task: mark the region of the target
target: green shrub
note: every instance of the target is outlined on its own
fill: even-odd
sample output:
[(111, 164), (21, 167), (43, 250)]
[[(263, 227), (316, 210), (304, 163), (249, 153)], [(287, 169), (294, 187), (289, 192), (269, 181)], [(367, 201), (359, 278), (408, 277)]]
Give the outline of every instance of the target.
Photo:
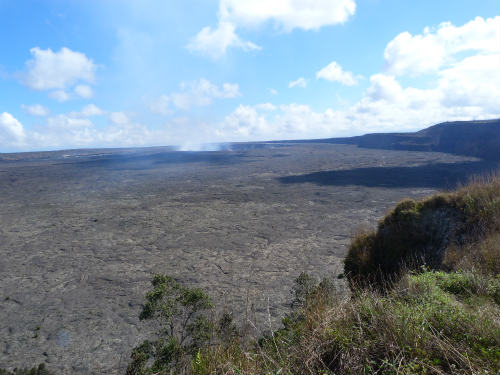
[(157, 325), (156, 340), (146, 340), (132, 350), (131, 361), (127, 369), (127, 375), (137, 375), (154, 373), (159, 374), (167, 374), (173, 371), (177, 373), (183, 372), (190, 360), (206, 342), (210, 340), (212, 329), (212, 325), (205, 312), (213, 307), (210, 297), (198, 288), (189, 288), (182, 285), (169, 276), (155, 275), (152, 281), (153, 289), (146, 294), (146, 302), (139, 316), (141, 320), (153, 319)]
[[(375, 232), (362, 233), (353, 239), (345, 259), (345, 272), (352, 287), (372, 285), (377, 286), (396, 281), (405, 270), (418, 269), (423, 265), (436, 269), (443, 268), (446, 264), (459, 263), (449, 254), (452, 248), (456, 251), (496, 234), (500, 232), (500, 181), (497, 175), (488, 179), (475, 179), (471, 183), (452, 193), (442, 193), (420, 201), (407, 199), (399, 203), (394, 210), (381, 220)], [(492, 248), (490, 252), (484, 254), (491, 264), (490, 268), (500, 268), (499, 256), (491, 256)], [(482, 261), (481, 268), (486, 263)]]
[(204, 347), (193, 362), (194, 374), (241, 374), (245, 373), (274, 374), (426, 374), (496, 374), (500, 369), (500, 307), (494, 299), (500, 287), (499, 278), (463, 272), (450, 273), (423, 270), (417, 274), (408, 274), (395, 283), (390, 290), (383, 294), (367, 289), (358, 290), (352, 298), (335, 297), (310, 276), (302, 275), (297, 279), (294, 291), (303, 289), (304, 284), (308, 285), (307, 296), (294, 313), (285, 318), (283, 328), (270, 333), (253, 342), (237, 341)]

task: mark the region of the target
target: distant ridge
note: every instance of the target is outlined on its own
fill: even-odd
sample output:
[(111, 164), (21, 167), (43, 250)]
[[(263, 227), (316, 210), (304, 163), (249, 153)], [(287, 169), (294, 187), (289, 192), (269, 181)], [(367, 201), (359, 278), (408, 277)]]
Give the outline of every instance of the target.
[(500, 118), (491, 120), (461, 121), (440, 123), (419, 131), (410, 133), (375, 133), (359, 136), (340, 138), (333, 138), (304, 141), (299, 142), (329, 143), (340, 144), (353, 144), (359, 147), (395, 150), (428, 151), (443, 152), (469, 156), (473, 156), (489, 160), (500, 160)]

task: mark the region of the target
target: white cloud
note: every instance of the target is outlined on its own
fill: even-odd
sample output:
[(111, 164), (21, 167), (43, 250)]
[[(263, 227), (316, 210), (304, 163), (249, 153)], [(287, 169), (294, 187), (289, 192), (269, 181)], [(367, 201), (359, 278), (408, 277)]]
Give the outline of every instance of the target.
[(355, 11), (356, 5), (354, 0), (221, 0), (219, 7), (219, 17), (224, 20), (228, 20), (237, 25), (248, 27), (255, 27), (267, 22), (272, 22), (277, 28), (288, 32), (296, 28), (307, 30), (316, 30), (323, 26), (339, 24), (344, 23)]
[(403, 93), (400, 84), (396, 80), (394, 76), (385, 75), (383, 74), (375, 74), (370, 77), (370, 81), (371, 85), (366, 91), (366, 96), (370, 98), (370, 100), (375, 101), (385, 100), (390, 101), (396, 101), (401, 98)]
[(26, 134), (23, 125), (13, 116), (10, 113), (4, 112), (0, 114), (0, 146), (15, 146), (22, 145), (26, 136)]
[(34, 47), (30, 51), (34, 58), (26, 62), (27, 70), (22, 77), (22, 82), (27, 86), (32, 89), (43, 91), (45, 90), (58, 89), (62, 90), (80, 81), (93, 83), (95, 79), (94, 73), (96, 69), (96, 65), (82, 53), (73, 51), (65, 47), (61, 48), (59, 52), (53, 52), (51, 49), (43, 50), (38, 47)]
[(96, 116), (100, 116), (106, 114), (106, 111), (105, 111), (93, 104), (88, 104), (83, 107), (81, 111), (74, 111), (70, 112), (67, 116), (71, 118), (86, 118)]
[(498, 103), (500, 103), (500, 71), (499, 66), (500, 54), (491, 54), (487, 55), (482, 55), (470, 56), (448, 68), (440, 71), (438, 80), (439, 84), (438, 88), (441, 94), (441, 103), (446, 106), (453, 106), (468, 107), (472, 106), (484, 108), (491, 112), (498, 111)]
[(277, 107), (271, 103), (267, 102), (265, 103), (257, 104), (255, 107), (256, 109), (268, 111), (272, 111), (276, 110)]
[(289, 32), (297, 28), (305, 30), (317, 30), (323, 26), (342, 24), (355, 12), (356, 5), (354, 0), (219, 0), (218, 25), (214, 30), (210, 27), (204, 27), (190, 42), (187, 47), (190, 51), (200, 53), (215, 59), (224, 55), (229, 47), (236, 47), (245, 50), (255, 50), (261, 48), (250, 41), (242, 41), (236, 33), (236, 27), (254, 28), (267, 23), (272, 23), (274, 27), (285, 32)]
[(214, 98), (234, 98), (240, 95), (238, 84), (224, 83), (221, 88), (205, 79), (199, 79), (201, 80), (187, 83), (183, 83), (180, 85), (181, 91), (171, 94), (171, 100), (175, 106), (181, 109), (186, 110), (193, 106), (205, 106), (211, 104)]
[(60, 102), (63, 102), (69, 100), (71, 97), (71, 95), (64, 90), (56, 90), (49, 93), (48, 96)]
[(129, 117), (123, 112), (113, 112), (109, 114), (109, 119), (111, 122), (112, 123), (116, 125), (124, 125), (129, 123), (130, 121)]
[(238, 140), (259, 140), (312, 138), (325, 137), (330, 136), (333, 130), (342, 131), (346, 131), (346, 125), (341, 121), (342, 117), (339, 113), (329, 109), (324, 112), (315, 112), (307, 105), (293, 103), (288, 105), (281, 105), (278, 111), (271, 113), (258, 106), (249, 106), (241, 105), (234, 110), (231, 114), (226, 117), (216, 133), (221, 139)]
[(86, 106), (79, 112), (74, 112), (67, 114), (61, 114), (47, 118), (46, 125), (32, 131), (26, 136), (29, 141), (28, 147), (35, 149), (60, 148), (101, 147), (134, 146), (168, 144), (168, 134), (165, 132), (153, 132), (149, 130), (144, 126), (138, 123), (133, 123), (125, 113), (121, 112), (114, 112), (109, 115), (111, 124), (102, 128), (97, 128), (90, 119), (82, 117), (83, 112), (89, 115), (97, 115), (97, 112), (104, 113), (103, 111), (93, 107)]
[(89, 112), (96, 113), (96, 108), (91, 108), (87, 106), (80, 112), (74, 112), (67, 114), (61, 114), (47, 118), (46, 124), (35, 129), (27, 134), (27, 138), (26, 147), (33, 149), (51, 149), (93, 147), (107, 147), (157, 145), (172, 144), (168, 141), (170, 137), (167, 131), (151, 131), (141, 124), (132, 122), (130, 118), (123, 112), (114, 112), (109, 115), (110, 121), (110, 125), (100, 128), (96, 127), (90, 119), (82, 117), (82, 113)]
[(355, 77), (352, 72), (344, 71), (340, 65), (337, 62), (333, 61), (316, 73), (316, 78), (319, 79), (321, 78), (332, 82), (336, 81), (344, 85), (348, 86), (352, 86), (357, 84), (360, 77)]
[(307, 81), (305, 78), (301, 77), (294, 81), (290, 81), (288, 85), (289, 88), (292, 88), (296, 86), (301, 88), (305, 88), (307, 85)]
[[(48, 117), (45, 124), (25, 129), (12, 115), (5, 113), (0, 116), (0, 141), (3, 147), (54, 148), (138, 145), (180, 144), (196, 136), (196, 142), (315, 138), (339, 136), (347, 136), (372, 132), (415, 130), (443, 121), (495, 118), (500, 116), (500, 92), (499, 47), (496, 41), (498, 32), (487, 26), (499, 18), (487, 20), (476, 19), (460, 27), (443, 24), (433, 30), (427, 28), (421, 38), (432, 36), (447, 40), (446, 48), (437, 63), (421, 62), (419, 55), (425, 44), (415, 49), (410, 48), (401, 54), (391, 52), (392, 59), (386, 70), (369, 77), (369, 86), (356, 101), (344, 102), (339, 109), (328, 108), (321, 110), (316, 110), (305, 104), (293, 103), (278, 105), (271, 103), (263, 103), (252, 105), (240, 105), (218, 122), (206, 123), (186, 113), (181, 117), (169, 119), (159, 131), (149, 129), (124, 112), (105, 112), (94, 105), (85, 106), (81, 111)], [(238, 84), (227, 83), (218, 85), (203, 79), (182, 84), (176, 92), (161, 96), (149, 107), (159, 113), (169, 113), (176, 108), (187, 109), (197, 106), (208, 105), (217, 99), (238, 97), (240, 93)], [(425, 78), (425, 88), (408, 86), (403, 76), (425, 73), (433, 73)], [(107, 126), (95, 126), (88, 117), (106, 113), (110, 118)], [(76, 96), (71, 86), (64, 89), (51, 89)], [(409, 44), (415, 43), (416, 36), (410, 36)], [(400, 45), (397, 50), (401, 52), (404, 46)], [(27, 112), (29, 106), (23, 106)]]
[(105, 114), (105, 111), (104, 111), (95, 105), (93, 104), (89, 104), (83, 107), (81, 112), (82, 116), (86, 117), (95, 116), (99, 116)]
[(32, 116), (39, 116), (44, 117), (42, 116), (47, 116), (50, 112), (48, 108), (39, 104), (30, 105), (26, 105), (22, 104), (21, 106), (23, 110), (27, 113)]
[(164, 114), (170, 114), (169, 107), (171, 102), (176, 107), (183, 110), (187, 110), (192, 107), (206, 106), (212, 103), (215, 98), (225, 99), (234, 98), (240, 96), (239, 88), (238, 84), (227, 83), (223, 83), (221, 87), (203, 78), (198, 81), (186, 82), (181, 83), (179, 92), (175, 92), (168, 96), (166, 95), (162, 95), (150, 104), (150, 110), (155, 113)]
[(144, 125), (137, 123), (127, 123), (120, 125), (115, 125), (104, 130), (96, 133), (96, 143), (103, 145), (134, 146), (155, 145), (163, 145), (168, 144), (168, 137), (166, 133), (162, 132), (155, 132), (151, 131)]
[(249, 106), (240, 105), (221, 123), (216, 132), (221, 139), (240, 140), (256, 140), (316, 138), (349, 136), (373, 132), (410, 131), (419, 129), (444, 121), (498, 118), (500, 114), (500, 71), (498, 67), (499, 56), (496, 54), (480, 55), (469, 56), (447, 68), (439, 71), (433, 86), (425, 89), (403, 86), (394, 75), (382, 74), (375, 74), (370, 77), (370, 84), (359, 101), (341, 110), (328, 109), (318, 112), (313, 110), (307, 105), (294, 103), (281, 106), (273, 112), (266, 111), (261, 105)]
[(227, 116), (224, 121), (223, 126), (224, 129), (218, 131), (218, 135), (219, 135), (225, 138), (241, 139), (242, 136), (243, 138), (259, 136), (261, 134), (265, 134), (269, 132), (269, 125), (264, 115), (259, 114), (256, 108), (249, 106), (239, 105), (234, 112)]
[(273, 88), (269, 88), (269, 93), (272, 95), (277, 95), (278, 93), (278, 91), (277, 90)]
[(76, 87), (75, 85), (74, 91), (79, 97), (87, 99), (91, 98), (93, 95), (93, 91), (91, 87), (87, 85), (77, 85)]
[(228, 22), (220, 22), (217, 28), (213, 29), (209, 27), (204, 27), (195, 37), (191, 39), (187, 47), (189, 51), (207, 56), (215, 60), (223, 56), (229, 47), (237, 47), (243, 49), (244, 51), (255, 50), (259, 50), (262, 48), (250, 41), (243, 41), (235, 34), (235, 26)]
[[(222, 90), (220, 90), (214, 85), (215, 86), (213, 92), (214, 97), (227, 98), (234, 98), (241, 95), (239, 91), (239, 85), (237, 84), (223, 83), (222, 88)], [(200, 82), (201, 84), (201, 79)]]
[(87, 118), (83, 118), (75, 117), (71, 115), (61, 114), (58, 115), (47, 118), (47, 126), (53, 130), (65, 130), (69, 129), (90, 127), (94, 124)]
[(425, 28), (423, 34), (418, 34), (414, 36), (407, 32), (401, 33), (388, 43), (384, 53), (387, 70), (392, 73), (398, 75), (410, 74), (415, 75), (430, 73), (435, 73), (443, 67), (454, 64), (460, 58), (456, 55), (462, 52), (467, 52), (475, 54), (498, 54), (500, 49), (500, 16), (486, 19), (478, 17), (462, 26), (457, 27), (448, 22), (440, 24), (436, 29)]

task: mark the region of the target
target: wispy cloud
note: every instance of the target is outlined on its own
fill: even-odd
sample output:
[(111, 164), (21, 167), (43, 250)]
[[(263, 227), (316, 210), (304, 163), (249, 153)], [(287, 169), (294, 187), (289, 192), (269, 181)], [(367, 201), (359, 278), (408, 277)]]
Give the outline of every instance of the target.
[(297, 87), (304, 88), (307, 86), (307, 81), (305, 78), (301, 77), (294, 81), (290, 81), (288, 85), (289, 88)]
[(170, 104), (179, 109), (183, 110), (187, 110), (193, 107), (197, 107), (210, 105), (214, 99), (225, 99), (234, 98), (240, 96), (239, 85), (234, 83), (223, 83), (220, 87), (203, 78), (197, 81), (187, 82), (180, 83), (180, 91), (174, 92), (169, 95), (162, 95), (150, 103), (149, 107), (152, 112), (162, 114), (166, 114), (170, 113)]

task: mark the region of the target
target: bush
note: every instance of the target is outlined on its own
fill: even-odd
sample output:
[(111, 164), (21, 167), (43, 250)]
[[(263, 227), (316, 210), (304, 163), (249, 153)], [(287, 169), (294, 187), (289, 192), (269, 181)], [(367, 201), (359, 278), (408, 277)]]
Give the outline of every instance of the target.
[(308, 285), (306, 295), (299, 307), (283, 321), (284, 327), (254, 341), (246, 342), (238, 340), (202, 348), (193, 367), (195, 374), (373, 374), (444, 374), (497, 373), (500, 369), (500, 306), (497, 299), (500, 288), (500, 278), (464, 272), (451, 273), (424, 270), (417, 274), (408, 274), (404, 276), (383, 294), (367, 289), (358, 290), (351, 299), (334, 295), (311, 277), (303, 274), (297, 279), (294, 291), (303, 289), (304, 284)]
[[(396, 281), (405, 269), (417, 269), (423, 265), (436, 269), (440, 269), (447, 265), (458, 264), (458, 259), (450, 254), (453, 248), (456, 254), (463, 249), (500, 231), (500, 178), (496, 175), (488, 178), (477, 178), (455, 192), (439, 194), (421, 201), (405, 200), (399, 203), (394, 210), (381, 220), (375, 232), (362, 233), (353, 239), (345, 259), (345, 272), (352, 287), (372, 285), (379, 286), (385, 283)], [(491, 263), (490, 267), (495, 270), (497, 266), (496, 258), (489, 249), (483, 256)], [(481, 268), (486, 263), (481, 262)]]
[(166, 374), (171, 372), (180, 373), (184, 371), (190, 360), (204, 344), (210, 340), (212, 329), (211, 323), (205, 313), (213, 307), (210, 297), (198, 288), (189, 288), (182, 285), (169, 276), (155, 275), (152, 281), (153, 289), (147, 293), (145, 304), (139, 318), (145, 320), (153, 319), (157, 325), (156, 339), (152, 341), (147, 340), (133, 349), (131, 356), (132, 360), (127, 369), (127, 375), (137, 375), (154, 373), (159, 374)]

